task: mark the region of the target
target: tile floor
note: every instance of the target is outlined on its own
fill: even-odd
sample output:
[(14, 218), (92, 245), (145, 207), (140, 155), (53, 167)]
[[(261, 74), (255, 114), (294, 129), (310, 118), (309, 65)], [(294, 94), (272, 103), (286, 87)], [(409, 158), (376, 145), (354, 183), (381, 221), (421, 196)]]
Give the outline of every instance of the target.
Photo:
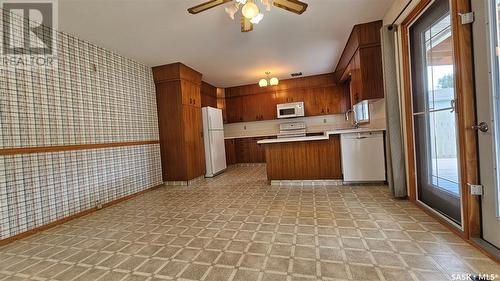
[(384, 186), (348, 187), (341, 186), (325, 187), (291, 187), (267, 186), (265, 178), (265, 166), (230, 168), (225, 174), (189, 187), (163, 187), (141, 196), (0, 248), (0, 280), (179, 280), (234, 281), (379, 280), (437, 280), (452, 280), (454, 273), (477, 273), (500, 274), (499, 266), (443, 227), (433, 219), (406, 201), (392, 199)]

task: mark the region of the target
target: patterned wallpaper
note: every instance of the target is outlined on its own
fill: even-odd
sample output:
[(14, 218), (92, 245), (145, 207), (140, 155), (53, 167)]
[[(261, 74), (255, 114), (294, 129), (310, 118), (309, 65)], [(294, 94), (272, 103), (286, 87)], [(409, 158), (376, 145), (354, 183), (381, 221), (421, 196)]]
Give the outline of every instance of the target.
[[(151, 68), (64, 33), (57, 32), (57, 67), (26, 69), (0, 66), (0, 150), (7, 148), (41, 147), (65, 145), (159, 140), (157, 119), (155, 91)], [(161, 163), (158, 143), (145, 145), (85, 150), (0, 156), (0, 239), (4, 239), (90, 208), (148, 188), (161, 183)]]

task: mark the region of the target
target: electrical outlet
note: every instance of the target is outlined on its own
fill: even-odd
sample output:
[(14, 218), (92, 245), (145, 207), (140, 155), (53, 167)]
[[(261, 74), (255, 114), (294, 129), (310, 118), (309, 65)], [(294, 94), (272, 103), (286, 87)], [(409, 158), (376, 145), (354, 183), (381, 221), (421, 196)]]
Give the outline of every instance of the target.
[(470, 191), (471, 195), (483, 195), (483, 186), (481, 185), (475, 185), (469, 184), (470, 188)]
[(327, 120), (325, 119), (323, 119), (323, 123), (327, 123)]

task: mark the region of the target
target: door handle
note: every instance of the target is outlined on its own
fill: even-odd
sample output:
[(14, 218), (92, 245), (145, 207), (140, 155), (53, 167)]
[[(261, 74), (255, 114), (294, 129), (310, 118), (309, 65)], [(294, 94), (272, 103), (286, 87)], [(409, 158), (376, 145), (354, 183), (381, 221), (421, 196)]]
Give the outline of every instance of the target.
[(484, 133), (488, 132), (489, 128), (486, 122), (483, 121), (479, 123), (480, 124), (474, 125), (472, 127), (472, 129), (477, 130), (478, 130)]

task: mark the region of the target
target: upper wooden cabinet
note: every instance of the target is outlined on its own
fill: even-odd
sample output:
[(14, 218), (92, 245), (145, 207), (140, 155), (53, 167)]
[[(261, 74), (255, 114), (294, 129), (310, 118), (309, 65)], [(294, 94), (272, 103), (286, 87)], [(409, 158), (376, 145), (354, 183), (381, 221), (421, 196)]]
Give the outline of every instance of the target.
[(214, 108), (218, 108), (217, 99), (217, 88), (203, 81), (202, 80), (201, 87), (201, 106), (204, 107), (209, 106)]
[(380, 35), (380, 30), (382, 27), (382, 20), (368, 23), (356, 25), (353, 29), (335, 71), (335, 79), (340, 83), (349, 83), (351, 106), (363, 100), (384, 98), (382, 64), (382, 57)]
[(349, 103), (349, 98), (345, 99), (343, 84), (336, 84), (334, 81), (334, 76), (331, 72), (330, 74), (317, 75), (292, 79), (281, 80), (279, 86), (264, 87), (262, 88), (255, 84), (228, 88), (225, 88), (227, 123), (258, 121), (277, 119), (277, 114), (276, 105), (282, 103), (298, 102), (303, 101), (305, 105), (305, 116), (311, 116), (333, 114), (345, 112), (343, 104)]
[(200, 91), (201, 83), (201, 74), (180, 63), (166, 65), (153, 68), (153, 75), (155, 80), (161, 155), (163, 181), (187, 181), (204, 175), (205, 171), (205, 165), (201, 107), (201, 95)]

